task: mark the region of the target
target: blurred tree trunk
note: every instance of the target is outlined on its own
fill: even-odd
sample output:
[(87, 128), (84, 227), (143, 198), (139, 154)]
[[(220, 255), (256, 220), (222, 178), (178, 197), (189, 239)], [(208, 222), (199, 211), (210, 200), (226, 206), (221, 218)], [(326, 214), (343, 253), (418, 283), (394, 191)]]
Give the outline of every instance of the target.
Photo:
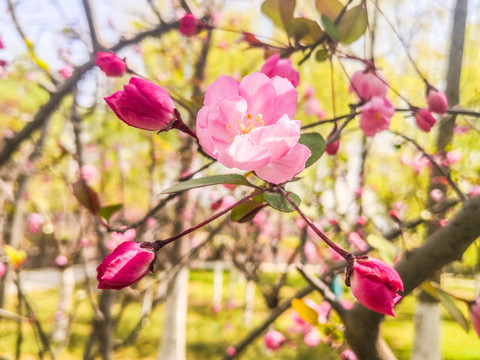
[[(438, 360), (441, 358), (440, 343), (441, 322), (440, 321), (440, 306), (437, 300), (422, 290), (418, 297), (418, 302), (416, 306), (414, 321), (415, 327), (414, 344), (411, 356), (411, 360)], [(468, 0), (457, 0), (453, 17), (453, 21), (450, 50), (448, 62), (446, 79), (447, 83), (446, 92), (449, 106), (456, 106), (459, 102), (459, 94), (465, 34)], [(444, 156), (446, 152), (446, 147), (451, 143), (456, 116), (452, 115), (441, 118), (436, 142), (437, 152)], [(431, 178), (430, 186), (428, 191), (429, 195), (433, 189), (440, 189), (446, 199), (447, 186), (438, 182), (432, 180), (443, 175), (438, 169), (434, 168)], [(430, 222), (428, 228), (427, 237), (437, 231), (439, 226), (437, 222)], [(427, 205), (429, 209), (434, 205), (434, 201), (429, 198)], [(440, 272), (435, 275), (435, 280), (439, 281)], [(441, 213), (438, 217), (443, 218), (446, 213)]]

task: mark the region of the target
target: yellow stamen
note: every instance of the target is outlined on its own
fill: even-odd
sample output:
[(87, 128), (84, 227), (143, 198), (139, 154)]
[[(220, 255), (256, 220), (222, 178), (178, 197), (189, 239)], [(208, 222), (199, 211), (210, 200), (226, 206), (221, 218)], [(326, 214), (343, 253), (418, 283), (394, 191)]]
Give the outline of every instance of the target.
[(231, 128), (232, 128), (230, 124), (227, 124), (226, 127), (227, 130), (231, 130)]

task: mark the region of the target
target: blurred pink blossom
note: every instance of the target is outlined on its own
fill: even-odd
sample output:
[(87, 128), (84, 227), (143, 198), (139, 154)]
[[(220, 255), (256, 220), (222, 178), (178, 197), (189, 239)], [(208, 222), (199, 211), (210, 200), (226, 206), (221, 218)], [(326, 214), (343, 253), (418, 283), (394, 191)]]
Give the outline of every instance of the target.
[(35, 213), (31, 213), (28, 217), (27, 223), (29, 232), (33, 234), (37, 234), (40, 233), (44, 219), (44, 218), (41, 214)]

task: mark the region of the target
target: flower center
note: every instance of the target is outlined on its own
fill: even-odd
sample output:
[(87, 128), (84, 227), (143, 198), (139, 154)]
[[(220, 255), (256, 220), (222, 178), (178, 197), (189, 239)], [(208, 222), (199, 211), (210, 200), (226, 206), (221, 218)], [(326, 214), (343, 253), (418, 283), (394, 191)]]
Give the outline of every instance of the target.
[[(246, 122), (239, 120), (236, 121), (238, 125), (237, 126), (238, 134), (247, 134), (259, 126), (264, 126), (264, 122), (262, 119), (262, 114), (258, 114), (255, 119), (256, 120), (252, 120), (253, 118), (252, 114), (247, 114), (246, 118)], [(226, 127), (229, 130), (233, 129), (232, 128), (231, 124), (227, 124)], [(233, 140), (235, 138), (232, 138), (232, 142)]]

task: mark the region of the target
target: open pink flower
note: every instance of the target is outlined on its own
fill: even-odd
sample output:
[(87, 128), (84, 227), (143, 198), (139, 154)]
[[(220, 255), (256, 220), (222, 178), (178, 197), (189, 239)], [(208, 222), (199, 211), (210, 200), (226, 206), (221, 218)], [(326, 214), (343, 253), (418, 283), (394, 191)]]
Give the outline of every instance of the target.
[(284, 335), (278, 331), (273, 330), (275, 331), (270, 331), (265, 334), (264, 338), (264, 342), (266, 347), (271, 350), (276, 350), (280, 348), (286, 340)]
[(244, 77), (240, 83), (227, 76), (221, 76), (207, 88), (204, 105), (197, 115), (197, 134), (200, 144), (207, 153), (229, 168), (235, 168), (247, 171), (255, 171), (257, 176), (270, 183), (279, 184), (290, 180), (304, 169), (306, 160), (310, 157), (311, 153), (307, 147), (298, 143), (300, 135), (300, 121), (292, 119), (296, 110), (297, 92), (288, 80), (279, 77), (269, 78), (264, 74), (256, 72)]
[(359, 100), (368, 101), (373, 97), (379, 97), (384, 98), (386, 97), (388, 88), (385, 81), (381, 75), (373, 69), (366, 69), (355, 72), (351, 78), (351, 81), (349, 89), (349, 93), (354, 93)]
[(415, 114), (416, 123), (418, 127), (422, 130), (426, 132), (429, 132), (436, 122), (436, 120), (433, 116), (428, 110), (424, 109), (419, 109)]
[(120, 120), (131, 126), (141, 129), (153, 131), (163, 131), (170, 130), (176, 120), (175, 107), (173, 101), (167, 92), (161, 87), (149, 81), (136, 77), (132, 77), (128, 85), (124, 85), (124, 91), (118, 91), (104, 99)]
[(128, 241), (121, 244), (110, 254), (106, 256), (101, 264), (97, 268), (97, 278), (99, 282), (98, 289), (120, 289), (131, 285), (143, 278), (150, 271), (151, 265), (155, 258), (154, 252), (143, 248), (137, 243), (132, 241)]
[(371, 98), (371, 100), (360, 108), (361, 112), (360, 117), (360, 127), (366, 136), (374, 136), (376, 133), (389, 128), (391, 118), (394, 116), (395, 111), (391, 102), (386, 98), (378, 97), (376, 96)]
[(280, 55), (281, 54), (277, 53), (270, 56), (265, 62), (259, 71), (264, 74), (271, 78), (278, 76), (286, 79), (290, 81), (292, 85), (296, 88), (299, 84), (300, 80), (299, 75), (299, 71), (295, 70), (292, 64), (292, 60), (287, 58), (283, 59), (280, 59)]
[(427, 100), (428, 108), (431, 111), (440, 114), (444, 114), (446, 111), (448, 107), (448, 101), (445, 93), (444, 92), (433, 89), (429, 89), (428, 92), (426, 100)]
[(374, 311), (388, 315), (395, 316), (393, 309), (395, 305), (399, 302), (402, 297), (396, 292), (403, 291), (403, 283), (400, 277), (394, 268), (387, 264), (377, 259), (368, 257), (364, 259), (357, 258), (354, 266), (353, 273), (351, 277), (351, 290), (356, 299), (364, 306)]
[(476, 297), (478, 298), (474, 301), (476, 302), (469, 303), (469, 314), (474, 328), (478, 336), (480, 337), (480, 297)]
[(127, 69), (125, 61), (113, 53), (107, 52), (98, 52), (95, 63), (107, 76), (112, 77), (119, 77), (124, 75)]

